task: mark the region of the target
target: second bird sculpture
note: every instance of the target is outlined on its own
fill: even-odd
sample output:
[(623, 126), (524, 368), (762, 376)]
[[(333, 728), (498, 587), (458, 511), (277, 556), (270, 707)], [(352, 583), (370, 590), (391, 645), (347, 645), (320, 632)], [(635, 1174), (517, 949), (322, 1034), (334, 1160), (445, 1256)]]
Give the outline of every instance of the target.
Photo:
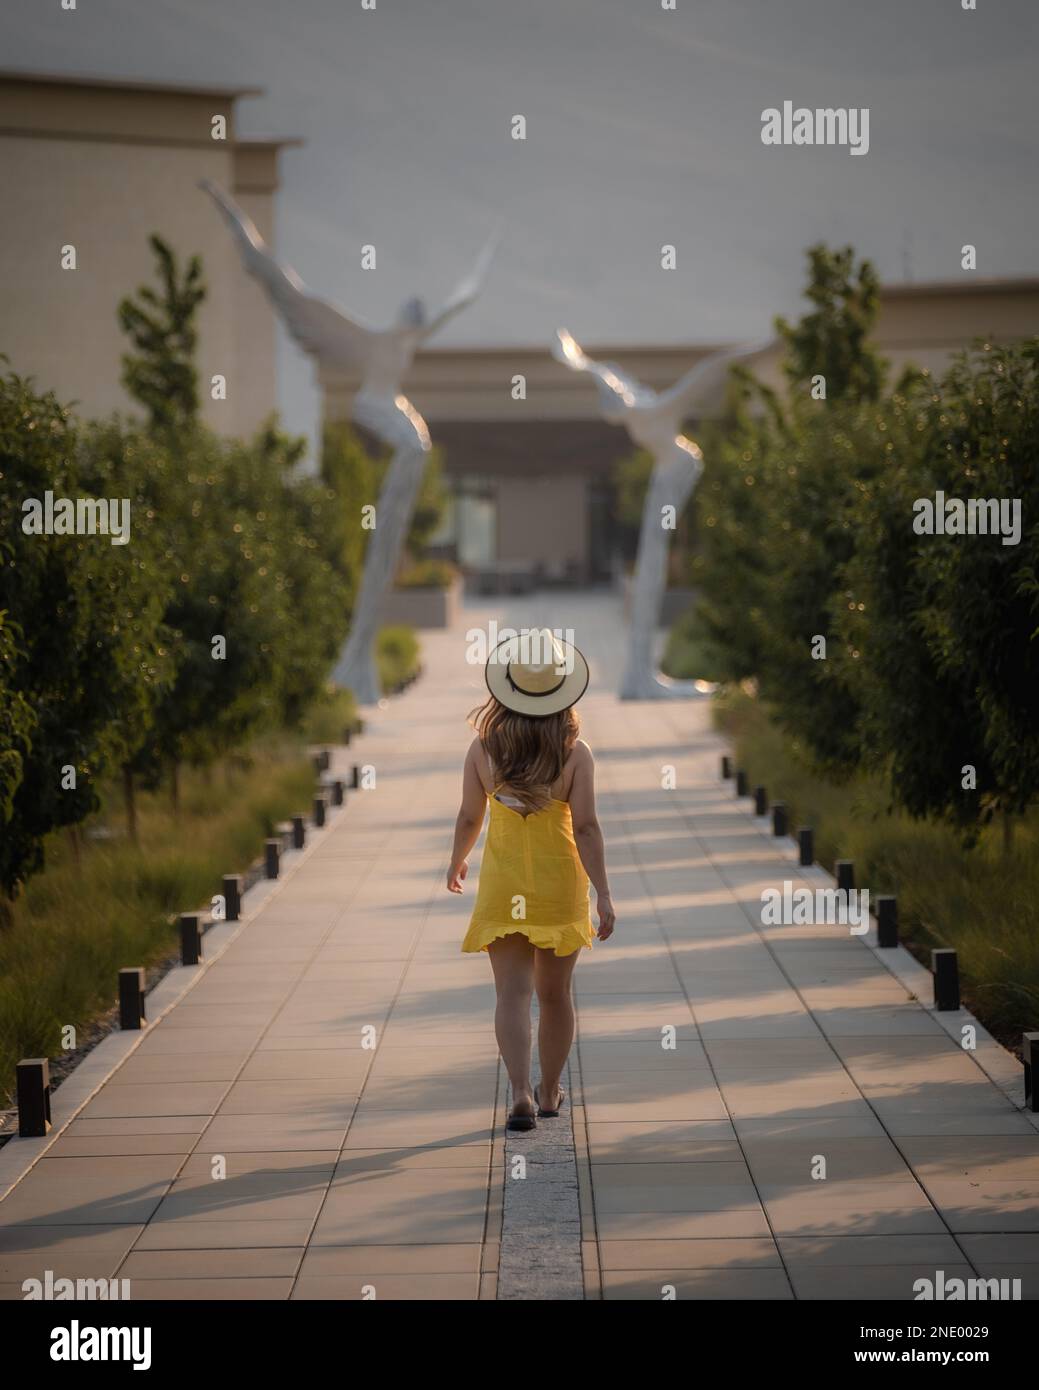
[(665, 526), (665, 508), (673, 508), (673, 517), (680, 514), (702, 472), (703, 458), (699, 445), (680, 432), (683, 421), (715, 405), (732, 366), (765, 351), (771, 344), (766, 341), (715, 354), (693, 368), (668, 390), (659, 392), (645, 386), (615, 365), (589, 359), (568, 331), (559, 328), (552, 354), (565, 365), (593, 376), (598, 388), (601, 415), (610, 423), (624, 425), (632, 441), (652, 454), (654, 465), (642, 515), (634, 577), (628, 648), (619, 694), (622, 699), (649, 699), (706, 694), (714, 688), (707, 681), (673, 681), (655, 670), (651, 651), (665, 586), (670, 532)]

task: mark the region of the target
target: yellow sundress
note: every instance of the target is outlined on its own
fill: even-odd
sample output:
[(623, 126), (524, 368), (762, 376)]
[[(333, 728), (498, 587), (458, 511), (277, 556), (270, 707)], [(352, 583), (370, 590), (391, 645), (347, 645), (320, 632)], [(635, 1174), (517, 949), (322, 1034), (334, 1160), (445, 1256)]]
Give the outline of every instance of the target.
[(525, 815), (497, 799), (497, 786), (489, 799), (490, 813), (474, 910), (461, 948), (464, 953), (485, 950), (491, 942), (510, 933), (523, 933), (534, 946), (553, 950), (557, 956), (565, 956), (594, 942), (589, 900), (589, 882), (577, 851), (569, 803), (554, 799), (541, 811)]

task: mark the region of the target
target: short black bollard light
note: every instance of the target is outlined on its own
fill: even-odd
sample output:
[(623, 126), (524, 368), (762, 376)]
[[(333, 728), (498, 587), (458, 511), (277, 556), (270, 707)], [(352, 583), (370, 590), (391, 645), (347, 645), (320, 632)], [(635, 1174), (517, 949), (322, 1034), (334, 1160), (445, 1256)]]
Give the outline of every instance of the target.
[(335, 779), (331, 784), (331, 798), (333, 806), (342, 806), (344, 799), (344, 782), (340, 779)]
[(814, 836), (812, 827), (800, 827), (797, 833), (799, 849), (799, 862), (801, 866), (811, 866), (814, 862)]
[(353, 765), (352, 764), (350, 785), (351, 789), (358, 789), (360, 785), (360, 768), (357, 764)]
[(143, 967), (121, 968), (118, 975), (119, 988), (119, 1006), (120, 1028), (124, 1030), (139, 1030), (145, 1020), (145, 971)]
[(364, 721), (362, 717), (356, 716), (353, 723), (354, 732), (359, 735), (364, 732)]
[(326, 798), (322, 795), (318, 795), (314, 797), (313, 808), (313, 816), (315, 827), (323, 827), (326, 822), (326, 809), (327, 805)]
[(312, 759), (316, 774), (320, 777), (323, 772), (327, 771), (330, 765), (330, 753), (326, 750), (322, 750), (315, 754)]
[(240, 919), (243, 877), (236, 874), (223, 876), (223, 894), (225, 906), (225, 921), (236, 921)]
[(768, 804), (767, 791), (765, 787), (758, 785), (754, 791), (755, 813), (758, 817), (767, 815), (768, 809)]
[(731, 758), (727, 755), (721, 756), (721, 778), (725, 780), (732, 778), (732, 769)]
[(18, 1133), (20, 1137), (44, 1137), (51, 1129), (51, 1093), (49, 1071), (49, 1061), (46, 1057), (19, 1060), (16, 1070), (16, 1086), (19, 1123)]
[(878, 946), (884, 948), (895, 948), (898, 944), (897, 900), (894, 895), (883, 895), (876, 898), (876, 909), (878, 940)]
[(181, 964), (187, 966), (200, 964), (202, 952), (202, 942), (201, 919), (199, 913), (186, 913), (179, 916), (179, 924), (181, 947)]
[(298, 850), (303, 848), (305, 843), (305, 818), (303, 814), (297, 814), (292, 816), (292, 841), (294, 849)]
[(854, 889), (854, 862), (850, 860), (836, 860), (834, 865), (838, 889), (850, 892)]
[(788, 811), (785, 803), (779, 802), (773, 804), (772, 815), (773, 835), (777, 837), (786, 836), (788, 832)]
[(746, 772), (740, 768), (736, 774), (736, 796), (743, 797), (748, 795), (748, 782)]
[(349, 746), (353, 735), (353, 729), (351, 725), (346, 725), (343, 731), (342, 741), (344, 746)]
[(281, 842), (280, 838), (270, 838), (265, 841), (265, 871), (267, 879), (277, 879), (279, 875), (280, 863)]
[(954, 948), (934, 948), (932, 952), (932, 966), (934, 990), (934, 1008), (938, 1011), (956, 1011), (960, 1009), (960, 996), (957, 954)]
[(1039, 1112), (1039, 1032), (1027, 1032), (1022, 1035), (1022, 1054), (1024, 1066), (1025, 1108), (1034, 1113)]

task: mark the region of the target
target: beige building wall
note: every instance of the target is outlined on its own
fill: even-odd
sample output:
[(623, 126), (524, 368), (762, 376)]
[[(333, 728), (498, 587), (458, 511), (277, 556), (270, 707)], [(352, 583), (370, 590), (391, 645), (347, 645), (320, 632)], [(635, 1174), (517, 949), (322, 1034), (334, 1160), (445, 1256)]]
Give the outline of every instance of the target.
[[(90, 417), (116, 410), (141, 412), (121, 387), (121, 357), (128, 345), (115, 315), (120, 299), (144, 283), (155, 284), (155, 260), (147, 239), (155, 231), (171, 244), (182, 263), (198, 252), (209, 292), (199, 312), (199, 367), (203, 417), (221, 432), (237, 434), (253, 431), (276, 405), (274, 318), (259, 286), (246, 275), (224, 221), (197, 183), (206, 176), (233, 192), (269, 240), (273, 238), (273, 195), (277, 187), (278, 141), (239, 142), (234, 135), (234, 103), (239, 93), (62, 79), (27, 80), (0, 74), (0, 178), (8, 195), (0, 238), (0, 347), (15, 372), (30, 376)], [(212, 401), (209, 384), (216, 373), (227, 377), (227, 401)], [(227, 140), (211, 139), (213, 115), (227, 117)], [(75, 246), (76, 270), (61, 269), (62, 247)]]
[(587, 479), (577, 474), (542, 474), (535, 472), (500, 476), (497, 480), (498, 559), (506, 564), (523, 564), (543, 567), (548, 577), (563, 579), (568, 572), (583, 574), (588, 560)]

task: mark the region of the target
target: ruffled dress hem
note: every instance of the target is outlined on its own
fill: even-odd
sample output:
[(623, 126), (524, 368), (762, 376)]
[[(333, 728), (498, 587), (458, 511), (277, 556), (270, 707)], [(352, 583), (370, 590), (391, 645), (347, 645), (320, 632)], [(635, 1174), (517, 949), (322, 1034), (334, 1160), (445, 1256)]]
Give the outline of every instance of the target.
[(498, 923), (493, 922), (471, 923), (460, 949), (464, 952), (475, 952), (487, 949), (491, 942), (507, 935), (517, 933), (526, 936), (533, 946), (543, 949), (552, 949), (556, 956), (567, 956), (582, 948), (591, 948), (593, 935), (589, 919), (579, 919), (573, 922), (554, 926), (523, 924), (513, 921)]

